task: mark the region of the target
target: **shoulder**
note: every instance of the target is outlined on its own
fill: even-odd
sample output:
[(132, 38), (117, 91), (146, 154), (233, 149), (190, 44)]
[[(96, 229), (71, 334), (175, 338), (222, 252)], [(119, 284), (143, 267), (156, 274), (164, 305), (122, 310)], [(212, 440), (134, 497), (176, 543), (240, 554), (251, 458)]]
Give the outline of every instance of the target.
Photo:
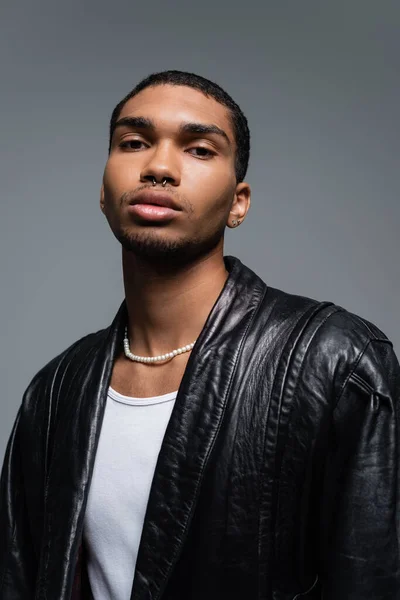
[(270, 287), (268, 292), (273, 299), (272, 315), (286, 323), (291, 330), (289, 349), (291, 354), (289, 375), (295, 377), (300, 376), (299, 385), (325, 398), (340, 398), (346, 386), (355, 379), (367, 381), (367, 388), (377, 389), (388, 373), (398, 370), (398, 364), (391, 340), (377, 325), (363, 317), (332, 302), (323, 302), (309, 297), (292, 294)]
[(301, 343), (304, 343), (306, 338), (310, 348), (317, 347), (320, 352), (325, 346), (332, 351), (338, 351), (346, 347), (360, 350), (371, 341), (378, 340), (391, 343), (387, 336), (373, 323), (362, 317), (330, 301), (323, 301), (307, 296), (290, 293), (277, 288), (268, 287), (264, 305), (269, 308), (271, 317), (296, 324), (299, 320), (306, 336), (301, 339)]
[(340, 306), (332, 304), (329, 311), (327, 309), (325, 315), (315, 333), (312, 345), (316, 347), (319, 352), (323, 352), (331, 356), (344, 357), (348, 361), (354, 362), (362, 355), (370, 344), (379, 343), (392, 344), (387, 335), (372, 322), (356, 314), (351, 312)]
[[(380, 344), (392, 347), (392, 343), (384, 332), (377, 325), (357, 314), (352, 312), (341, 306), (329, 301), (323, 301), (307, 296), (290, 293), (277, 288), (267, 286), (267, 291), (265, 295), (259, 321), (264, 321), (269, 336), (271, 325), (275, 328), (279, 325), (281, 332), (286, 330), (288, 342), (288, 351), (296, 347), (298, 357), (304, 357), (312, 368), (316, 371), (339, 375), (354, 368), (357, 362), (369, 348)], [(261, 318), (262, 314), (266, 314), (267, 318)]]
[(353, 347), (357, 350), (361, 350), (368, 342), (379, 341), (391, 344), (389, 338), (375, 324), (364, 318), (331, 301), (323, 301), (310, 297), (291, 293), (267, 286), (266, 302), (273, 306), (272, 313), (279, 314), (292, 313), (304, 314), (313, 334), (312, 345), (318, 345), (320, 351), (326, 344), (332, 350), (338, 350), (344, 347)]
[(286, 381), (296, 386), (302, 397), (314, 398), (330, 404), (341, 397), (346, 386), (358, 377), (368, 382), (368, 387), (377, 389), (381, 379), (387, 377), (387, 373), (396, 369), (396, 359), (392, 343), (384, 332), (374, 323), (332, 302), (319, 300), (311, 297), (294, 294), (268, 286), (264, 301), (264, 309), (259, 312), (259, 321), (264, 324), (269, 341), (272, 329), (278, 337), (281, 348), (281, 364), (286, 374)]
[(313, 328), (313, 333), (307, 344), (304, 374), (315, 388), (319, 386), (331, 391), (336, 403), (341, 397), (345, 389), (352, 385), (356, 380), (368, 390), (378, 389), (382, 380), (386, 378), (389, 372), (398, 368), (397, 358), (393, 350), (393, 344), (384, 332), (376, 325), (368, 320), (337, 305), (333, 304), (321, 312), (318, 326)]
[(307, 312), (311, 315), (321, 313), (319, 334), (327, 339), (337, 339), (342, 341), (346, 339), (349, 341), (359, 339), (361, 343), (371, 340), (380, 340), (388, 342), (388, 338), (375, 324), (360, 316), (347, 310), (341, 306), (329, 301), (323, 301), (307, 296), (290, 293), (277, 288), (267, 286), (267, 294), (269, 300), (273, 299), (275, 310), (280, 311), (287, 309), (293, 311)]

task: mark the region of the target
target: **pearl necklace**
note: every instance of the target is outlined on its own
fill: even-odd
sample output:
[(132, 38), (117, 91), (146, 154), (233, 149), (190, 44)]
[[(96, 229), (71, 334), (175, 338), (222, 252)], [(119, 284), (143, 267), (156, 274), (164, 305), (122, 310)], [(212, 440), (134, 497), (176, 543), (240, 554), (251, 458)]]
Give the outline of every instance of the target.
[(165, 354), (153, 357), (145, 357), (136, 355), (131, 353), (129, 345), (128, 334), (128, 330), (125, 326), (124, 348), (124, 352), (126, 357), (133, 361), (145, 363), (155, 363), (165, 361), (169, 359), (173, 358), (178, 355), (190, 351), (194, 347), (196, 340), (190, 344), (177, 349)]

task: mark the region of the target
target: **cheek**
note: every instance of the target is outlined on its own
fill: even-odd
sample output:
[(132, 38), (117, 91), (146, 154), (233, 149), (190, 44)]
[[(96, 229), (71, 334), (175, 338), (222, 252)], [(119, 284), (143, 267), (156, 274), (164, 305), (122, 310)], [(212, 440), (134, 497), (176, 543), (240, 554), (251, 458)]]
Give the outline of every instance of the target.
[(203, 164), (186, 165), (182, 173), (182, 187), (190, 192), (207, 200), (213, 198), (216, 207), (226, 203), (228, 198), (232, 198), (236, 187), (236, 179), (234, 170), (227, 163), (221, 163), (209, 164), (206, 160)]
[(234, 197), (234, 190), (232, 190), (226, 186), (222, 189), (218, 189), (214, 186), (211, 190), (203, 190), (202, 196), (198, 198), (197, 207), (198, 205), (198, 216), (201, 221), (212, 228), (216, 227), (219, 228), (220, 224), (225, 223), (228, 217)]
[(203, 198), (210, 210), (218, 211), (220, 213), (226, 213), (226, 207), (229, 205), (228, 211), (233, 200), (236, 187), (236, 180), (232, 173), (226, 169), (222, 169), (218, 172), (214, 172), (211, 177), (206, 177), (199, 183), (198, 188)]
[(137, 184), (137, 170), (131, 162), (125, 161), (117, 161), (110, 158), (107, 162), (105, 167), (103, 179), (105, 188), (106, 191), (112, 194), (116, 193), (119, 194), (136, 186)]

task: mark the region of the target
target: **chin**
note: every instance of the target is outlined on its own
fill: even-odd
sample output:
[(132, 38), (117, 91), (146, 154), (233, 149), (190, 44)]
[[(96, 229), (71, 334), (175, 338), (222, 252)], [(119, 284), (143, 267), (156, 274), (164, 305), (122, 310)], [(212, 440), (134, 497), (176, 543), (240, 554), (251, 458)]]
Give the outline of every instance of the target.
[(207, 254), (215, 248), (221, 240), (221, 233), (204, 239), (196, 237), (189, 238), (171, 239), (158, 235), (154, 235), (148, 232), (134, 233), (125, 231), (113, 232), (125, 251), (131, 253), (140, 258), (149, 262), (163, 263), (173, 265), (184, 265)]

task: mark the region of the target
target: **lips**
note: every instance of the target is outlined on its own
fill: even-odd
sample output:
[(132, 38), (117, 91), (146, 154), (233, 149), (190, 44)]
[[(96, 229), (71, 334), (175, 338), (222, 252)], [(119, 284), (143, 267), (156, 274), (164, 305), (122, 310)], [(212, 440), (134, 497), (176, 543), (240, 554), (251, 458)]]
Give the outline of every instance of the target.
[(144, 190), (136, 194), (129, 204), (132, 205), (152, 205), (169, 208), (175, 210), (181, 210), (181, 209), (172, 197), (164, 192), (158, 192), (150, 190)]

